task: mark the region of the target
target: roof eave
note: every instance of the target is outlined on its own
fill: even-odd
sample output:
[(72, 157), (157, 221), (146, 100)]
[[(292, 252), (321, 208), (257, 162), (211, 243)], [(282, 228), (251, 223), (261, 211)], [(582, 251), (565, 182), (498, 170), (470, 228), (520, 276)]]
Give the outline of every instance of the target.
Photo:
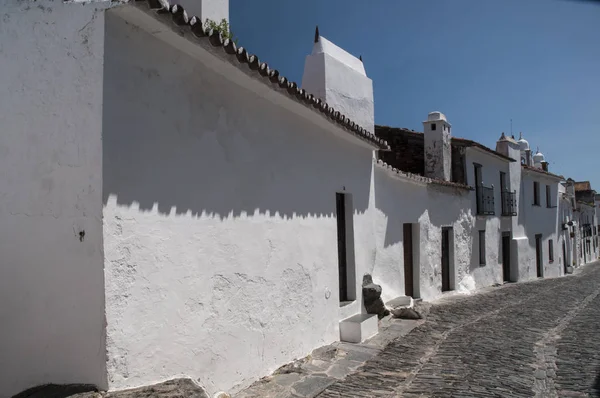
[(129, 23), (136, 26), (162, 41), (187, 54), (226, 79), (251, 91), (271, 102), (275, 106), (280, 106), (310, 121), (337, 136), (369, 149), (389, 149), (388, 143), (350, 121), (342, 115), (299, 88), (297, 85), (278, 75), (275, 83), (271, 81), (272, 76), (264, 74), (265, 70), (254, 66), (262, 66), (269, 70), (268, 66), (259, 62), (257, 57), (254, 65), (250, 65), (249, 59), (251, 56), (244, 51), (243, 56), (247, 57), (246, 62), (240, 61), (238, 55), (227, 53), (231, 48), (225, 48), (220, 37), (213, 41), (218, 45), (213, 45), (208, 37), (197, 37), (192, 31), (189, 23), (177, 24), (170, 10), (151, 10), (146, 0), (139, 0), (115, 7), (110, 10)]

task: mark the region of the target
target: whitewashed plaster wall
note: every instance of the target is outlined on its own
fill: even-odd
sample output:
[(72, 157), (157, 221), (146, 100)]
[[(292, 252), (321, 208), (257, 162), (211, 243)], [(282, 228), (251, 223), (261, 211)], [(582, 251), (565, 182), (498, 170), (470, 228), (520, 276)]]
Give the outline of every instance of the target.
[(557, 227), (559, 244), (557, 248), (559, 252), (559, 258), (562, 264), (566, 263), (567, 267), (572, 267), (576, 265), (574, 255), (574, 244), (575, 240), (571, 237), (571, 233), (575, 228), (568, 226), (563, 231), (562, 225), (566, 223), (574, 221), (572, 203), (572, 198), (568, 195), (567, 191), (563, 185), (559, 183), (558, 187), (559, 195), (558, 211), (559, 213), (557, 223)]
[(103, 282), (101, 129), (102, 125), (102, 67), (104, 24), (103, 4), (66, 4), (62, 2), (0, 0), (0, 156), (0, 320), (0, 397), (8, 397), (24, 389), (46, 383), (91, 383), (105, 389), (104, 286)]
[[(593, 236), (584, 237), (584, 236), (580, 227), (588, 223), (593, 225), (595, 221), (596, 217), (595, 207), (581, 203), (578, 203), (579, 210), (577, 213), (577, 220), (578, 224), (577, 228), (578, 232), (578, 240), (577, 255), (579, 259), (579, 265), (581, 265), (594, 261), (598, 259), (598, 250), (594, 248)], [(589, 251), (586, 251), (588, 246), (589, 241)]]
[(377, 252), (373, 274), (375, 282), (382, 286), (382, 296), (385, 301), (405, 294), (403, 232), (403, 223), (419, 224), (413, 231), (413, 239), (419, 249), (414, 251), (414, 261), (417, 268), (419, 296), (427, 301), (440, 297), (442, 284), (441, 267), (442, 227), (452, 227), (454, 245), (451, 278), (451, 286), (460, 291), (472, 291), (474, 287), (470, 275), (470, 268), (472, 245), (471, 233), (474, 217), (471, 211), (469, 191), (410, 182), (401, 179), (385, 168), (375, 167), (376, 211), (374, 218)]
[(339, 338), (338, 322), (342, 313), (339, 306), (335, 193), (344, 191), (353, 194), (358, 304), (363, 273), (372, 272), (375, 255), (373, 224), (372, 150), (343, 140), (213, 73), (200, 63), (112, 15), (107, 15), (103, 152), (104, 224), (108, 368), (110, 388), (122, 389), (183, 375), (195, 378), (211, 392), (221, 390), (236, 391), (292, 359)]
[[(563, 265), (559, 262), (558, 231), (559, 214), (558, 207), (558, 189), (559, 181), (554, 178), (545, 176), (541, 173), (523, 169), (521, 190), (522, 194), (519, 215), (519, 223), (524, 226), (528, 240), (528, 245), (532, 260), (525, 263), (525, 267), (521, 269), (520, 280), (533, 279), (537, 277), (536, 260), (535, 235), (542, 234), (542, 249), (543, 277), (551, 277), (564, 274)], [(539, 195), (540, 205), (534, 205), (534, 181), (539, 181)], [(553, 239), (554, 261), (550, 263), (549, 250), (549, 239)], [(550, 186), (551, 207), (547, 207), (546, 198), (546, 185)], [(524, 253), (528, 248), (522, 247)]]
[[(468, 147), (465, 152), (466, 176), (468, 185), (475, 187), (475, 170), (474, 163), (482, 165), (482, 175), (483, 185), (487, 187), (494, 186), (494, 193), (495, 215), (491, 216), (477, 215), (472, 230), (474, 246), (471, 264), (473, 282), (476, 288), (492, 285), (503, 281), (501, 247), (502, 232), (510, 232), (512, 228), (511, 217), (502, 217), (500, 186), (500, 172), (505, 172), (509, 181), (509, 161), (498, 157), (474, 147)], [(485, 243), (486, 265), (480, 264), (479, 253), (479, 230), (485, 230)], [(470, 207), (475, 215), (477, 210), (476, 194), (474, 190), (470, 195), (471, 199)]]

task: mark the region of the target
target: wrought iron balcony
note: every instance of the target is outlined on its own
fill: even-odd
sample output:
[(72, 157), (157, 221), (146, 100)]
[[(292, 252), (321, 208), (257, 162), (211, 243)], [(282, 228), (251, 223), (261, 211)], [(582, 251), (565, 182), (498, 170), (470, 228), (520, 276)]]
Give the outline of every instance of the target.
[(477, 211), (477, 215), (495, 215), (494, 191), (493, 187), (486, 187), (481, 185), (476, 187)]
[(501, 192), (502, 214), (504, 216), (517, 216), (517, 206), (516, 191), (513, 192), (505, 191)]

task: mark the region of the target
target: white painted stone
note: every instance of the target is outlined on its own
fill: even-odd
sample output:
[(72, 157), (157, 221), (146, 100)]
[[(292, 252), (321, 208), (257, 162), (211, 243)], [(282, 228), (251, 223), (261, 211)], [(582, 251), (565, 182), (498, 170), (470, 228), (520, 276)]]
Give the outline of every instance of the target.
[(401, 307), (405, 307), (409, 308), (413, 306), (413, 298), (409, 296), (400, 296), (388, 301), (385, 303), (386, 307), (391, 308)]
[(339, 322), (340, 334), (340, 340), (344, 342), (359, 343), (377, 334), (378, 332), (378, 320), (377, 315), (369, 314), (358, 314)]
[(8, 397), (30, 387), (47, 383), (91, 383), (106, 389), (105, 357), (102, 225), (102, 164), (101, 160), (102, 104), (102, 61), (104, 50), (104, 2), (83, 5), (49, 1), (0, 0), (0, 149), (0, 377), (0, 397)]
[(374, 132), (374, 102), (372, 81), (366, 75), (363, 63), (358, 59), (320, 35), (318, 42), (314, 44), (312, 53), (306, 59), (302, 83), (302, 88), (324, 101), (362, 127), (371, 132)]

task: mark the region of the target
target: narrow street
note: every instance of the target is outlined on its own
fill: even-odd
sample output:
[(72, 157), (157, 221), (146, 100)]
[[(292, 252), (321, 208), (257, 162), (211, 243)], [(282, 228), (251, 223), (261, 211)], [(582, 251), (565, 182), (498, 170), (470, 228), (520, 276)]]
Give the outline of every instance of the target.
[(317, 396), (321, 398), (382, 397), (573, 397), (600, 396), (600, 262), (587, 266), (573, 276), (507, 285), (477, 295), (444, 299), (433, 307), (425, 323), (407, 335), (393, 342), (378, 355), (368, 361), (356, 372), (330, 386)]

